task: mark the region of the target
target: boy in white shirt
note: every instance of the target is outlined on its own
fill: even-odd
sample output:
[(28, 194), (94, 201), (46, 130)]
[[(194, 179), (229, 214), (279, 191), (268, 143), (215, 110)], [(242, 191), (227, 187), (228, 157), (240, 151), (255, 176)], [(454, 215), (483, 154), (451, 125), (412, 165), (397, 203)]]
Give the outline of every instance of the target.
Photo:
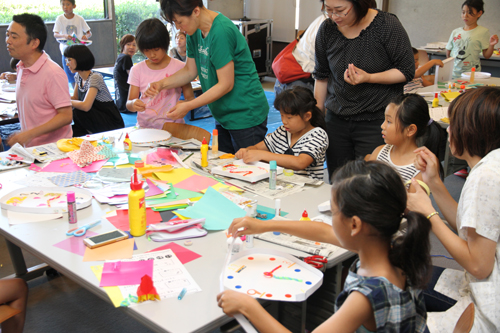
[[(75, 0), (61, 0), (61, 4), (64, 14), (57, 17), (53, 30), (55, 38), (71, 39), (73, 32), (79, 40), (86, 40), (92, 36), (90, 28), (83, 18), (72, 11), (76, 8)], [(75, 81), (74, 76), (66, 65), (66, 60), (64, 56), (64, 50), (68, 46), (64, 44), (60, 44), (60, 49), (62, 56), (62, 62), (63, 68), (68, 78), (70, 85), (74, 86)]]

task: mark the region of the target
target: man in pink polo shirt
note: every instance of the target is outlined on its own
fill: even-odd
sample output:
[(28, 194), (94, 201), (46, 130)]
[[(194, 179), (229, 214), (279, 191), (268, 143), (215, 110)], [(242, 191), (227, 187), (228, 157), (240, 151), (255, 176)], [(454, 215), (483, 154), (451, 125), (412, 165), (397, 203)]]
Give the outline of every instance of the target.
[(27, 147), (40, 145), (53, 142), (63, 138), (72, 138), (72, 108), (68, 88), (68, 80), (62, 68), (52, 61), (43, 50), (47, 36), (46, 26), (40, 17), (32, 14), (13, 15), (13, 20), (7, 29), (6, 36), (7, 50), (12, 57), (20, 60), (17, 66), (16, 99), (21, 127), (21, 131), (14, 134), (8, 139), (8, 144), (12, 146), (17, 143)]

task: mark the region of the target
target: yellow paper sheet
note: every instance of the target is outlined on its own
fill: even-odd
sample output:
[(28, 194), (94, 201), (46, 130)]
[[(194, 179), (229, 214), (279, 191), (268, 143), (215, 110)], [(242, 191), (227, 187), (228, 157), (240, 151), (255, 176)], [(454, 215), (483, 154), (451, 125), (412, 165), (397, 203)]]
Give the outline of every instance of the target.
[[(120, 307), (121, 303), (124, 299), (120, 290), (119, 287), (115, 286), (113, 287), (103, 287), (115, 307)], [(101, 278), (103, 270), (103, 265), (99, 265), (95, 266), (91, 266), (92, 270), (99, 282), (101, 281)]]
[(174, 185), (194, 175), (196, 175), (196, 173), (190, 169), (184, 168), (177, 168), (167, 173), (161, 172), (155, 172), (154, 175), (157, 176), (160, 180), (164, 180), (169, 182), (173, 184)]
[(441, 93), (441, 94), (445, 99), (447, 102), (451, 102), (452, 101), (460, 95), (460, 92), (447, 92), (445, 93)]
[(189, 217), (187, 217), (182, 215), (176, 211), (171, 212), (178, 216), (181, 220), (186, 220), (191, 218)]
[(120, 260), (118, 259), (131, 259), (133, 254), (134, 242), (133, 237), (128, 239), (124, 240), (114, 243), (100, 247), (94, 249), (86, 248), (85, 253), (83, 259), (84, 262), (91, 261)]
[[(224, 185), (223, 183), (218, 183), (212, 186), (211, 187), (220, 192), (221, 189), (228, 190), (232, 192), (242, 193), (245, 191), (233, 186)], [(208, 188), (203, 190), (199, 191), (205, 194)]]

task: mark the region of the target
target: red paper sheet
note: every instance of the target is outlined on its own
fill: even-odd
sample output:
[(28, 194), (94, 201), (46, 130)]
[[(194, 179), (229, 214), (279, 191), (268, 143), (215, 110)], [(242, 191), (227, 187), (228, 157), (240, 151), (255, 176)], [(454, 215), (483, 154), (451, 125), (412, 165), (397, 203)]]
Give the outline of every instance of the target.
[(167, 244), (147, 252), (148, 253), (159, 251), (167, 249), (171, 249), (178, 258), (182, 264), (185, 264), (202, 256), (184, 247), (173, 242)]
[[(126, 231), (130, 230), (129, 221), (128, 210), (117, 210), (117, 216), (107, 217), (107, 218), (116, 228), (121, 230)], [(161, 216), (158, 211), (157, 213), (150, 208), (146, 208), (146, 221), (147, 225), (154, 224), (162, 222)]]

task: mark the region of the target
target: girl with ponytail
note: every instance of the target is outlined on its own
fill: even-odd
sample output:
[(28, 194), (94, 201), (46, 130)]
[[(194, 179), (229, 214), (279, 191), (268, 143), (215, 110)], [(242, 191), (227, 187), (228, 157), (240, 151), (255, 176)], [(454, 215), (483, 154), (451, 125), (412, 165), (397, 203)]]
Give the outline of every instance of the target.
[(316, 179), (323, 180), (324, 165), (326, 150), (328, 146), (328, 139), (324, 115), (316, 105), (316, 100), (311, 90), (300, 86), (297, 86), (291, 89), (282, 91), (275, 99), (274, 106), (280, 113), (283, 124), (263, 140), (256, 145), (241, 149), (236, 153), (236, 157), (242, 159), (246, 163), (257, 161), (263, 161), (268, 162), (275, 159), (279, 166), (293, 170), (297, 173)]
[[(407, 203), (407, 194), (401, 178), (394, 169), (382, 162), (357, 160), (350, 162), (336, 171), (332, 178), (332, 196), (331, 201), (332, 227), (322, 222), (306, 221), (283, 221), (279, 220), (261, 221), (247, 217), (235, 219), (228, 231), (236, 236), (274, 231), (279, 231), (315, 241), (331, 243), (345, 248), (358, 254), (359, 258), (352, 266), (344, 285), (344, 289), (336, 301), (336, 312), (326, 321), (317, 328), (314, 332), (424, 332), (427, 318), (423, 296), (420, 288), (425, 287), (431, 270), (429, 235), (431, 225), (428, 219), (420, 213), (411, 212), (407, 215), (408, 225), (407, 232), (400, 236), (395, 236), (400, 227)], [(242, 313), (253, 323), (260, 332), (286, 332), (285, 328), (267, 313), (256, 300), (245, 294), (227, 290), (218, 295), (219, 305), (227, 315)]]

